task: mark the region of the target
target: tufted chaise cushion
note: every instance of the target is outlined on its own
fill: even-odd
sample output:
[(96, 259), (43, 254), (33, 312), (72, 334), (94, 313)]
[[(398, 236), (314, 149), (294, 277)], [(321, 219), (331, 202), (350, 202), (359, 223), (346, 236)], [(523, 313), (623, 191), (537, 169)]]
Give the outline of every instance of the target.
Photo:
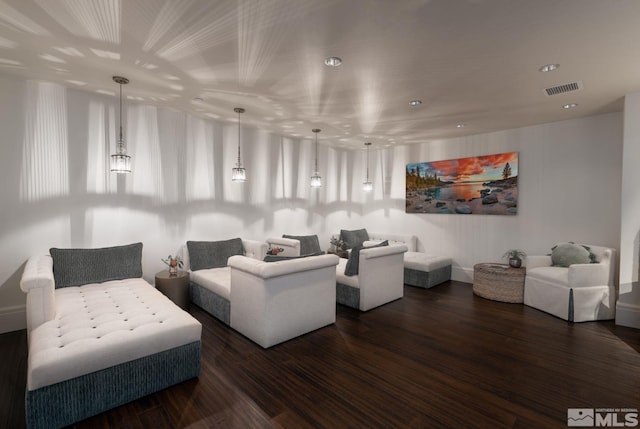
[(201, 333), (201, 324), (142, 279), (127, 279), (56, 290), (56, 315), (54, 319), (44, 323), (31, 331), (29, 341), (28, 373), (27, 388), (33, 390), (187, 344), (200, 341)]

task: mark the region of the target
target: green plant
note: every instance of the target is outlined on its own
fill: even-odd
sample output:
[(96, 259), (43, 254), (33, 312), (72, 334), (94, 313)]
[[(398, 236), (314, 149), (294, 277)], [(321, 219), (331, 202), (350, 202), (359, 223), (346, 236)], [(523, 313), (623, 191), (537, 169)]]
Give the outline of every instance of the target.
[(510, 249), (506, 251), (502, 257), (508, 259), (522, 259), (526, 257), (526, 253), (522, 250), (518, 249)]

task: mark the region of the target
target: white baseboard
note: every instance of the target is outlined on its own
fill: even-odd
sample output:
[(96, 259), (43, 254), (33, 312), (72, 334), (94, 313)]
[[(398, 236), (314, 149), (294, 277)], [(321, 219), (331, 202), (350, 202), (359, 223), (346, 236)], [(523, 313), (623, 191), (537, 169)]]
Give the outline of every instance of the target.
[(632, 285), (620, 285), (620, 290), (628, 290), (630, 286), (630, 292), (620, 294), (619, 298), (616, 304), (616, 317), (615, 321), (616, 325), (624, 326), (633, 328), (640, 329), (640, 286), (636, 281)]
[(19, 305), (10, 307), (0, 308), (0, 334), (19, 330), (26, 329), (26, 305)]
[(473, 283), (473, 268), (457, 267), (452, 267), (452, 275), (451, 279), (457, 281), (469, 283)]

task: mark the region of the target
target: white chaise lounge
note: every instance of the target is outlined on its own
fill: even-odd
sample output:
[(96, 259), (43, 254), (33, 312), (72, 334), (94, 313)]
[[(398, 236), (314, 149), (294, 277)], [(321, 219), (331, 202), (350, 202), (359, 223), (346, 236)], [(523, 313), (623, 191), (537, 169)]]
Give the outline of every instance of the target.
[(241, 240), (245, 255), (228, 254), (238, 250), (237, 239), (224, 242), (202, 242), (198, 247), (189, 241), (182, 254), (191, 261), (202, 256), (193, 252), (201, 252), (221, 260), (221, 251), (227, 258), (224, 267), (202, 268), (202, 263), (207, 264), (206, 260), (198, 262), (195, 268), (191, 264), (191, 298), (194, 303), (261, 346), (267, 348), (335, 322), (335, 268), (339, 259), (334, 255), (325, 255), (272, 262), (261, 261), (266, 251), (266, 244), (249, 240)]
[[(142, 243), (134, 245), (103, 249), (51, 249), (52, 256), (36, 256), (28, 260), (21, 281), (21, 288), (27, 295), (27, 324), (29, 348), (26, 399), (26, 420), (28, 428), (56, 428), (63, 427), (191, 378), (199, 376), (201, 324), (141, 278), (142, 272), (140, 262)], [(135, 261), (128, 260), (133, 251)]]
[(417, 251), (417, 238), (412, 235), (407, 235), (369, 232), (369, 242), (365, 242), (365, 245), (370, 245), (384, 240), (388, 240), (390, 244), (399, 243), (405, 244), (409, 250), (404, 254), (404, 283), (411, 286), (426, 288), (430, 288), (451, 279), (451, 266), (452, 262), (451, 258), (446, 256), (429, 254)]

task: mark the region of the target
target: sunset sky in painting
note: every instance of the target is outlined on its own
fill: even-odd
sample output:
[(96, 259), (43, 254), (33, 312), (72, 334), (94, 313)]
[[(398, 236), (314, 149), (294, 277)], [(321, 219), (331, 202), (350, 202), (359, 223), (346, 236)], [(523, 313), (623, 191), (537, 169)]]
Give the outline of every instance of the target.
[(407, 164), (407, 169), (410, 171), (419, 167), (421, 176), (427, 175), (432, 176), (435, 172), (441, 180), (455, 182), (482, 182), (492, 180), (502, 179), (502, 174), (506, 163), (508, 162), (511, 168), (511, 177), (518, 176), (518, 152), (506, 153), (482, 156), (439, 161), (415, 163)]

